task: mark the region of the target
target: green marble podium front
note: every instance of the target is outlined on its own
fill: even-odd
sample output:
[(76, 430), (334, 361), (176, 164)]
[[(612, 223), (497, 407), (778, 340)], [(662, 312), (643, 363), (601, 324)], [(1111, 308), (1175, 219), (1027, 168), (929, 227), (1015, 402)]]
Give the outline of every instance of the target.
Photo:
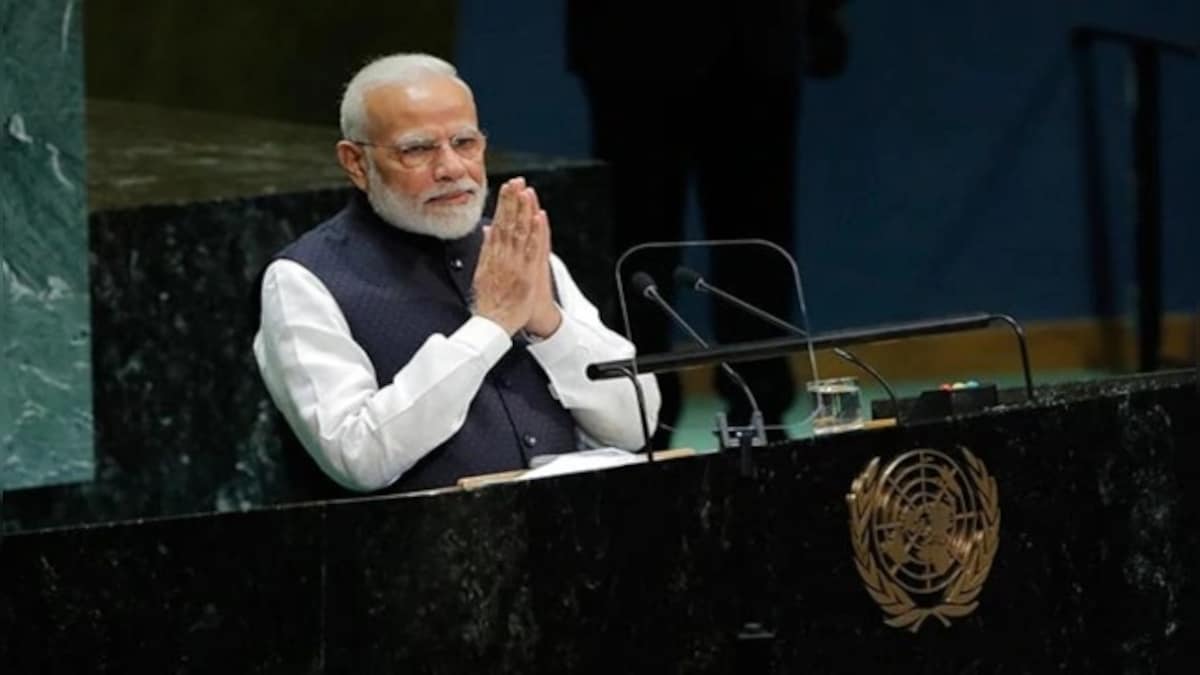
[(0, 490), (90, 480), (93, 474), (89, 300), (87, 266), (86, 186), (84, 178), (84, 110), (79, 3), (72, 0), (0, 0), (0, 355)]

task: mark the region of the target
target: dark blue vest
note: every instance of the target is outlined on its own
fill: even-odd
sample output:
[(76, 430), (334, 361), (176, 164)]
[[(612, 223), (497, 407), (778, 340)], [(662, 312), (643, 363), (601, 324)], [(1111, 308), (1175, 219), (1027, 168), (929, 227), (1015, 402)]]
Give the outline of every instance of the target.
[[(400, 230), (379, 219), (362, 194), (357, 191), (348, 206), (276, 255), (300, 263), (318, 277), (334, 297), (349, 324), (354, 340), (365, 350), (375, 368), (379, 386), (387, 385), (433, 332), (450, 335), (468, 319), (472, 282), (482, 242), (480, 227), (461, 240), (445, 241)], [(394, 484), (391, 491), (406, 491), (451, 485), (460, 477), (524, 468), (532, 455), (567, 452), (575, 449), (574, 419), (550, 393), (548, 380), (519, 337), (506, 355), (486, 376), (459, 431), (429, 453)]]

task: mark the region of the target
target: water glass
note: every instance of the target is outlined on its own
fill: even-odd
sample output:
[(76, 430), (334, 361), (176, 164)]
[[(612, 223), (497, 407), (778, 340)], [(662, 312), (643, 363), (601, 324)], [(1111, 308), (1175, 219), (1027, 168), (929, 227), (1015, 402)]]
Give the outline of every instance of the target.
[(807, 386), (814, 412), (812, 418), (813, 434), (817, 436), (863, 428), (864, 422), (861, 391), (855, 377), (841, 377), (809, 381)]

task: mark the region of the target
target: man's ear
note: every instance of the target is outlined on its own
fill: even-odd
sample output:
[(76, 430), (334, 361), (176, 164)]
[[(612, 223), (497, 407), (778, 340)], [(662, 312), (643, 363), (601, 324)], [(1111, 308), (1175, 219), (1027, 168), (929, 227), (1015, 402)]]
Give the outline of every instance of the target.
[(363, 191), (367, 191), (368, 182), (365, 163), (367, 159), (364, 155), (366, 149), (345, 139), (338, 141), (336, 148), (336, 152), (339, 162), (353, 184)]

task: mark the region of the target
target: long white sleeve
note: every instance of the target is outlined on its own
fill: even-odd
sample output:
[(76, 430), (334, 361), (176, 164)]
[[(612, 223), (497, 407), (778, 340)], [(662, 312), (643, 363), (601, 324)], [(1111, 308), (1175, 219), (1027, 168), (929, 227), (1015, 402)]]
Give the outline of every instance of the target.
[[(592, 381), (586, 377), (586, 368), (590, 363), (633, 357), (635, 352), (634, 346), (622, 336), (609, 329), (601, 322), (598, 310), (582, 293), (559, 258), (552, 255), (551, 261), (563, 319), (559, 328), (552, 336), (529, 347), (531, 353), (548, 376), (559, 400), (571, 413), (582, 431), (595, 442), (631, 450), (642, 448), (644, 441), (636, 395), (632, 383), (624, 379)], [(642, 375), (638, 379), (643, 391), (648, 427), (651, 432), (655, 429), (661, 398), (656, 379), (653, 375)]]

